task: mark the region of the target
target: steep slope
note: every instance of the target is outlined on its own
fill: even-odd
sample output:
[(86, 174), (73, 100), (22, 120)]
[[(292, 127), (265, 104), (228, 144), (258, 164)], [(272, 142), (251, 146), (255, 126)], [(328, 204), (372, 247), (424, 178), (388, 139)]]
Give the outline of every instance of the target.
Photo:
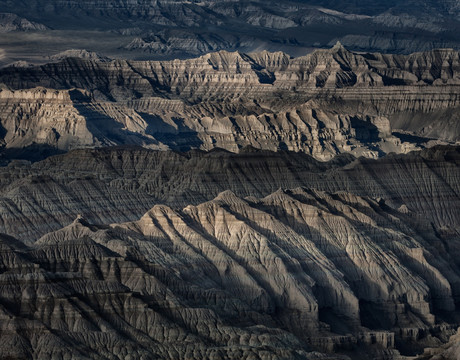
[[(264, 198), (240, 198), (230, 191), (223, 192), (211, 201), (175, 210), (165, 205), (155, 205), (137, 221), (107, 226), (92, 225), (80, 216), (65, 228), (46, 234), (28, 248), (10, 237), (2, 236), (0, 257), (2, 284), (0, 296), (4, 318), (1, 336), (12, 340), (14, 345), (0, 348), (1, 356), (60, 357), (64, 343), (68, 357), (88, 356), (122, 358), (129, 353), (135, 358), (157, 356), (163, 358), (240, 358), (244, 357), (323, 359), (329, 357), (313, 352), (347, 353), (356, 358), (372, 355), (376, 359), (398, 359), (400, 350), (411, 355), (428, 345), (435, 346), (452, 334), (459, 319), (455, 310), (460, 294), (460, 273), (452, 247), (458, 248), (458, 236), (447, 245), (431, 227), (413, 221), (411, 215), (395, 211), (374, 200), (343, 192), (332, 194), (305, 188), (291, 190), (280, 190)], [(330, 355), (334, 359), (343, 359), (341, 355)]]
[(156, 62), (102, 61), (68, 58), (60, 62), (31, 68), (12, 67), (0, 70), (0, 81), (7, 87), (0, 91), (1, 134), (5, 146), (10, 152), (38, 144), (60, 151), (89, 146), (132, 144), (153, 148), (186, 150), (192, 148), (207, 150), (219, 147), (235, 152), (246, 145), (274, 151), (281, 149), (305, 152), (325, 161), (342, 152), (375, 158), (391, 152), (403, 153), (440, 142), (459, 142), (460, 61), (458, 51), (440, 50), (409, 55), (358, 54), (349, 51), (337, 43), (332, 49), (315, 51), (311, 54), (293, 59), (283, 53), (242, 53), (216, 52), (194, 59)]
[[(206, 305), (205, 298), (223, 297), (223, 291), (208, 289), (190, 289), (202, 301), (201, 306), (189, 298), (168, 288), (169, 283), (184, 282), (180, 277), (167, 269), (156, 268), (154, 264), (131, 255), (121, 255), (87, 237), (48, 240), (32, 248), (17, 250), (13, 239), (2, 237), (2, 323), (1, 336), (5, 341), (0, 348), (1, 358), (57, 358), (64, 357), (73, 359), (87, 357), (98, 359), (152, 358), (177, 359), (237, 358), (254, 356), (261, 352), (270, 359), (293, 358), (317, 358), (314, 354), (310, 357), (302, 350), (306, 347), (290, 334), (275, 327), (267, 314), (267, 321), (260, 321), (272, 326), (266, 328), (261, 324), (253, 329), (227, 323), (222, 316)], [(77, 229), (85, 226), (80, 221), (71, 225)]]
[(165, 203), (175, 208), (198, 204), (211, 199), (224, 190), (231, 190), (240, 197), (253, 196), (265, 196), (280, 188), (292, 188), (304, 186), (330, 192), (343, 191), (376, 199), (391, 211), (406, 213), (417, 222), (436, 229), (440, 236), (447, 238), (458, 236), (459, 228), (460, 160), (459, 149), (454, 147), (438, 147), (405, 155), (391, 155), (379, 160), (355, 159), (347, 154), (325, 163), (317, 161), (305, 154), (286, 152), (276, 153), (247, 148), (238, 155), (221, 150), (208, 152), (192, 151), (185, 153), (154, 151), (134, 147), (75, 151), (32, 164), (13, 161), (8, 167), (0, 168), (0, 206), (1, 210), (0, 231), (12, 235), (30, 243), (43, 234), (68, 224), (80, 213), (90, 221), (101, 224), (133, 220), (139, 217), (156, 203)]
[(449, 360), (458, 360), (460, 352), (460, 340), (459, 335), (457, 330), (457, 333), (451, 336), (448, 342), (440, 347), (432, 348), (431, 347), (424, 349), (424, 354), (416, 358), (418, 360), (434, 360), (438, 359)]

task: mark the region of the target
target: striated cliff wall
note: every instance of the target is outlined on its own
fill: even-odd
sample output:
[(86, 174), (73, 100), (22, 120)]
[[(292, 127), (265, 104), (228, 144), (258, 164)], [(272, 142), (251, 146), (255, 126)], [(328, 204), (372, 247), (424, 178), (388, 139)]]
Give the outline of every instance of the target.
[(62, 152), (74, 148), (107, 145), (134, 144), (156, 149), (185, 149), (196, 148), (207, 150), (219, 147), (235, 152), (247, 145), (275, 151), (281, 149), (305, 152), (323, 161), (344, 152), (375, 158), (391, 152), (403, 153), (440, 142), (455, 142), (459, 140), (458, 112), (460, 97), (460, 70), (459, 53), (452, 50), (437, 50), (409, 55), (360, 54), (350, 52), (338, 44), (329, 50), (319, 50), (300, 58), (291, 58), (285, 54), (264, 52), (251, 54), (218, 52), (187, 60), (135, 62), (118, 60), (110, 62), (69, 58), (57, 63), (31, 68), (8, 68), (0, 70), (0, 81), (5, 85), (0, 94), (0, 117), (5, 148), (16, 149), (42, 143)]

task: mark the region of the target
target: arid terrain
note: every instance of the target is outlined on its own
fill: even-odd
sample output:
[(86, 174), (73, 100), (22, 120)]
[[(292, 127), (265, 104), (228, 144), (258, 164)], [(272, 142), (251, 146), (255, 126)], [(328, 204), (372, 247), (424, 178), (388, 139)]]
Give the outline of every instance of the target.
[(0, 0), (0, 243), (0, 359), (169, 359), (460, 360), (460, 40), (460, 5), (458, 1), (362, 1), (316, 0), (263, 1), (159, 0), (96, 1)]
[(274, 151), (281, 149), (308, 153), (321, 160), (327, 160), (338, 154), (344, 153), (375, 158), (391, 152), (402, 153), (436, 144), (457, 143), (460, 138), (460, 128), (458, 120), (460, 101), (460, 54), (453, 50), (436, 50), (408, 55), (361, 54), (348, 51), (338, 42), (334, 47), (295, 58), (281, 52), (242, 53), (221, 51), (190, 60), (156, 61), (142, 61), (87, 59), (71, 56), (58, 62), (35, 67), (10, 67), (0, 70), (0, 109), (4, 157), (19, 157), (18, 152), (28, 152), (26, 156), (40, 157), (40, 149), (47, 155), (77, 148), (133, 144), (155, 149), (170, 149), (177, 150), (222, 148), (235, 152), (247, 145)]
[(286, 52), (293, 56), (299, 56), (318, 48), (329, 48), (339, 41), (351, 50), (406, 54), (440, 48), (451, 48), (459, 50), (460, 8), (458, 0), (355, 0), (351, 1), (335, 0), (190, 0), (76, 0), (0, 0), (0, 48), (4, 51), (2, 56), (0, 51), (0, 66), (16, 63), (43, 63), (60, 56), (69, 49), (91, 51), (113, 59), (154, 60), (195, 57), (220, 50), (250, 52), (265, 50)]
[(32, 164), (16, 159), (1, 171), (2, 254), (1, 263), (2, 338), (9, 339), (0, 350), (5, 356), (47, 358), (73, 357), (110, 358), (143, 357), (178, 358), (285, 358), (324, 359), (319, 353), (335, 353), (325, 358), (393, 358), (420, 353), (427, 347), (436, 349), (454, 333), (460, 321), (456, 308), (460, 291), (459, 195), (460, 191), (460, 148), (451, 146), (437, 147), (404, 155), (389, 155), (377, 160), (341, 155), (328, 162), (319, 162), (309, 155), (283, 151), (276, 153), (245, 147), (238, 155), (224, 150), (176, 152), (127, 147), (92, 150), (77, 150)]

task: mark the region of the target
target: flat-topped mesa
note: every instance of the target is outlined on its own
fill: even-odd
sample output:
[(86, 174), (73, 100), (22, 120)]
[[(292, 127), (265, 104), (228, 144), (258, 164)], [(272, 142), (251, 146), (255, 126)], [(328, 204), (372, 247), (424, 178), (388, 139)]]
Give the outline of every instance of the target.
[(76, 89), (62, 90), (57, 90), (49, 88), (39, 87), (27, 89), (19, 90), (11, 90), (4, 88), (0, 88), (0, 100), (24, 100), (24, 102), (29, 100), (33, 101), (52, 102), (70, 102), (77, 99), (81, 101), (87, 101), (87, 102), (91, 100), (91, 94), (89, 91)]

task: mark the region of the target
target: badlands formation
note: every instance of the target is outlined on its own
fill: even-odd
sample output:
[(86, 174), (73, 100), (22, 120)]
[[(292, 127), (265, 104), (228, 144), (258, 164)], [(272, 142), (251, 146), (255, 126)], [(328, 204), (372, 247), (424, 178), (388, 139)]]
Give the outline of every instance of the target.
[(0, 60), (0, 67), (20, 61), (29, 61), (33, 63), (44, 63), (49, 56), (70, 49), (88, 49), (112, 58), (133, 59), (168, 59), (194, 57), (221, 50), (251, 52), (263, 49), (274, 51), (284, 51), (294, 56), (298, 56), (314, 49), (332, 47), (338, 40), (352, 50), (406, 54), (440, 48), (460, 49), (460, 7), (458, 1), (452, 0), (284, 0), (282, 2), (275, 0), (128, 0), (0, 0), (0, 22), (5, 25), (1, 27), (0, 49), (5, 49), (5, 55)]
[(28, 152), (27, 156), (42, 157), (76, 148), (132, 144), (154, 149), (188, 150), (193, 148), (207, 150), (219, 147), (234, 152), (247, 145), (268, 150), (288, 150), (308, 153), (318, 159), (327, 160), (341, 153), (376, 158), (391, 152), (402, 153), (440, 143), (454, 143), (459, 141), (460, 64), (458, 52), (453, 50), (437, 50), (409, 55), (386, 55), (375, 53), (352, 53), (339, 43), (329, 50), (318, 50), (304, 57), (292, 58), (286, 54), (264, 52), (248, 54), (222, 51), (187, 60), (159, 61), (129, 61), (70, 57), (58, 62), (35, 67), (8, 67), (0, 70), (0, 132), (4, 161)]
[(458, 147), (439, 146), (405, 155), (389, 155), (377, 160), (342, 155), (323, 163), (303, 153), (276, 152), (245, 148), (237, 155), (224, 150), (186, 152), (156, 151), (135, 147), (77, 150), (32, 164), (17, 159), (1, 170), (1, 275), (1, 338), (6, 339), (0, 351), (5, 358), (138, 358), (203, 359), (209, 358), (286, 359), (400, 359), (417, 354), (455, 353), (456, 341), (447, 342), (460, 323), (457, 307), (460, 294), (460, 240), (459, 236), (460, 152)]
[(272, 359), (457, 359), (459, 346), (460, 304), (460, 155), (459, 139), (460, 65), (459, 52), (447, 49), (403, 55), (351, 52), (340, 44), (295, 59), (282, 52), (243, 53), (222, 51), (187, 60), (161, 61), (111, 60), (90, 52), (72, 51), (58, 55), (51, 64), (40, 65), (0, 68), (0, 357), (7, 359)]

